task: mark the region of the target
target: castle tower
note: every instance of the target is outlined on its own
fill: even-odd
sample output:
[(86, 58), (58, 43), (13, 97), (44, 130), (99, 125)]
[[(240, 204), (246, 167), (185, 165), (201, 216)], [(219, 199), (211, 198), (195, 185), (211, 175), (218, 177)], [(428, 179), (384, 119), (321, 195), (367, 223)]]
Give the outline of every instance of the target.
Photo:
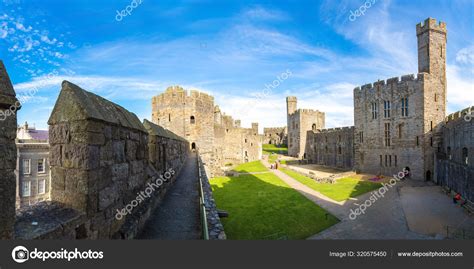
[(424, 73), (423, 92), (423, 130), (424, 172), (424, 178), (427, 180), (432, 180), (437, 177), (434, 167), (434, 163), (436, 150), (440, 145), (441, 141), (439, 135), (442, 123), (445, 119), (446, 113), (447, 86), (446, 73), (446, 55), (447, 33), (447, 28), (445, 23), (432, 18), (427, 18), (423, 23), (419, 23), (416, 27), (416, 31), (418, 43), (418, 56), (419, 72)]
[(446, 80), (446, 55), (447, 33), (446, 25), (443, 21), (438, 23), (436, 19), (428, 18), (423, 23), (419, 23), (416, 27), (417, 40), (418, 46), (418, 69), (419, 73), (429, 73), (443, 80)]
[(297, 109), (297, 98), (294, 96), (289, 96), (286, 98), (287, 106), (287, 115), (290, 115), (294, 113)]
[(258, 133), (258, 123), (252, 123), (252, 130), (255, 135), (259, 134)]

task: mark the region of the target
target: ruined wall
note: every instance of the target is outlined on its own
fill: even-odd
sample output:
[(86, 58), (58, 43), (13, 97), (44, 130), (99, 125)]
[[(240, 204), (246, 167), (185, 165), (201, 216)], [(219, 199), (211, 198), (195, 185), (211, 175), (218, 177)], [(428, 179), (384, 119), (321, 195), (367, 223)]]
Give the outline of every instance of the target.
[(222, 172), (222, 168), (226, 165), (234, 165), (261, 159), (262, 149), (262, 136), (258, 134), (258, 125), (254, 123), (252, 128), (242, 128), (238, 120), (234, 121), (232, 117), (227, 115), (220, 115), (217, 117), (221, 119), (221, 124), (215, 124), (214, 129), (215, 136), (214, 153), (216, 169), (211, 169), (212, 174), (218, 174)]
[(16, 111), (20, 109), (20, 105), (16, 98), (16, 95), (9, 77), (2, 61), (0, 61), (0, 151), (2, 155), (0, 158), (0, 202), (0, 239), (10, 239), (14, 237), (15, 209), (16, 185), (16, 180), (15, 171), (17, 159), (17, 151), (15, 143), (17, 124), (17, 120)]
[(342, 128), (336, 128), (311, 131), (313, 130), (307, 132), (307, 136), (306, 155), (309, 162), (321, 165), (330, 166), (340, 168), (349, 169), (353, 169), (354, 153), (354, 127), (344, 127)]
[(285, 145), (287, 144), (287, 128), (285, 127), (275, 127), (271, 128), (264, 128), (264, 139), (263, 144)]
[[(448, 187), (471, 201), (474, 201), (474, 136), (474, 106), (452, 114), (446, 117), (446, 123), (443, 122), (440, 135), (443, 140), (437, 149), (435, 161), (435, 176), (436, 182), (440, 185)], [(471, 114), (472, 117), (466, 116)]]

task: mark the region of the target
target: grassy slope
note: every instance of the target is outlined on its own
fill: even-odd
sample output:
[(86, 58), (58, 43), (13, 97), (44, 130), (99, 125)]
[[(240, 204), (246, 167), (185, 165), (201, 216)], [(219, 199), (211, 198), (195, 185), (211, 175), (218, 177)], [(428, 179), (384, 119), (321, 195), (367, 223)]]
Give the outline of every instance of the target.
[(242, 173), (249, 172), (264, 172), (269, 170), (259, 161), (252, 161), (254, 162), (245, 163), (240, 165), (233, 169), (234, 171)]
[(344, 178), (338, 179), (335, 184), (325, 183), (319, 183), (314, 180), (310, 178), (288, 169), (280, 168), (281, 171), (305, 185), (336, 201), (342, 201), (346, 200), (350, 197), (355, 197), (365, 193), (381, 187), (381, 184), (367, 181), (363, 181), (351, 178)]
[(229, 217), (222, 219), (228, 239), (304, 239), (325, 229), (340, 221), (330, 214), (326, 217), (327, 212), (297, 192), (272, 173), (255, 175), (242, 175), (238, 177), (222, 177), (210, 179), (213, 192), (218, 208), (229, 212)]
[(263, 147), (263, 154), (268, 154), (266, 155), (273, 153), (279, 154), (283, 154), (286, 155), (288, 151), (286, 146), (278, 147), (272, 144), (263, 144), (262, 149)]

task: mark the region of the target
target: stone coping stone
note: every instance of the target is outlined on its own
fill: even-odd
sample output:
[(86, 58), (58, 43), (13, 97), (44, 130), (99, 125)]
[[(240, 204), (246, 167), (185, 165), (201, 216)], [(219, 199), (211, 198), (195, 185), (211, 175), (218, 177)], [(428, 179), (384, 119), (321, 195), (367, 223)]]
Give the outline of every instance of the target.
[(182, 142), (187, 142), (187, 140), (164, 128), (149, 121), (145, 119), (143, 123), (143, 125), (150, 135), (152, 135), (169, 138), (175, 140), (184, 141)]
[(85, 221), (85, 215), (73, 209), (65, 207), (63, 204), (56, 202), (44, 201), (29, 207), (17, 210), (17, 213), (15, 227), (15, 238), (24, 240), (37, 239), (50, 233), (54, 233), (60, 231), (65, 227), (69, 225), (73, 226), (78, 225)]
[(120, 106), (97, 95), (82, 89), (78, 86), (68, 81), (63, 81), (62, 85), (62, 89), (48, 122), (49, 125), (52, 125), (64, 122), (68, 122), (86, 120), (96, 120), (137, 130), (143, 132), (147, 132), (138, 117), (133, 113)]
[(6, 69), (3, 63), (4, 62), (0, 60), (0, 105), (13, 105), (17, 101), (15, 92), (13, 86), (9, 77)]

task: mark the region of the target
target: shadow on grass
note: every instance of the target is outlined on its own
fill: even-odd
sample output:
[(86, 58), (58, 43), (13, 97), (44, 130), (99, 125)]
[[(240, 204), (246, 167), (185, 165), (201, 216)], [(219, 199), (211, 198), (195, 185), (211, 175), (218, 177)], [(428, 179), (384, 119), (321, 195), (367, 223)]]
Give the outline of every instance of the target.
[(229, 239), (305, 239), (310, 236), (318, 233), (339, 222), (337, 218), (312, 202), (271, 173), (254, 175), (246, 174), (239, 177), (224, 177), (214, 178), (210, 181), (218, 208), (225, 210), (229, 213), (229, 217), (222, 219), (226, 233)]

